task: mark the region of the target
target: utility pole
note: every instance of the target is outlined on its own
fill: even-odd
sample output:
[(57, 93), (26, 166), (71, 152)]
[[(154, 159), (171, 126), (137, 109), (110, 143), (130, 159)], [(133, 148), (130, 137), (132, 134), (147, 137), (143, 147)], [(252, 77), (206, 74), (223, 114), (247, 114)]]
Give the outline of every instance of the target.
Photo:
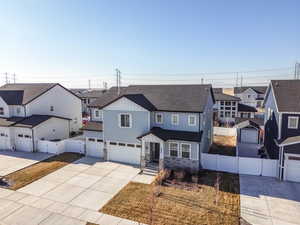
[(103, 86), (104, 90), (107, 90), (107, 82), (103, 82)]
[(120, 79), (120, 73), (121, 73), (119, 69), (116, 69), (116, 80), (117, 92), (119, 96), (120, 92), (120, 82), (121, 84)]
[(8, 78), (8, 74), (9, 73), (5, 72), (5, 81), (7, 85), (9, 82)]
[(239, 73), (237, 71), (236, 76), (236, 87), (238, 87), (238, 79)]
[(16, 83), (16, 74), (14, 72), (13, 77), (13, 82)]
[(201, 78), (201, 83), (203, 86), (204, 82), (204, 78)]
[(299, 79), (300, 75), (300, 63), (296, 62), (295, 64), (294, 79)]
[(241, 78), (240, 85), (242, 88), (243, 84), (243, 76), (241, 74), (240, 80)]
[(88, 80), (88, 85), (90, 91), (91, 88), (91, 80)]

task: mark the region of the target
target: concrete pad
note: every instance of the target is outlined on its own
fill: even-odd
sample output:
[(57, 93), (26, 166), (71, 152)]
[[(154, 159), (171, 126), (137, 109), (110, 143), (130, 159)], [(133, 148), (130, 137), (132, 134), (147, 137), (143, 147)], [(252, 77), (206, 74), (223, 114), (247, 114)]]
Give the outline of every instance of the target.
[(27, 206), (24, 206), (13, 213), (9, 215), (9, 216), (2, 220), (4, 224), (11, 225), (37, 225), (39, 224), (49, 216), (50, 216), (51, 212), (44, 210), (42, 210)]
[(68, 170), (64, 170), (60, 169), (48, 175), (41, 179), (46, 180), (51, 182), (61, 183), (65, 182), (78, 174), (78, 172)]
[(40, 225), (86, 225), (86, 222), (81, 220), (76, 220), (78, 219), (71, 218), (58, 214), (53, 214), (40, 223)]
[(97, 221), (97, 223), (103, 225), (101, 224), (106, 225), (104, 224), (111, 225), (118, 225), (121, 220), (121, 218), (105, 214)]
[(9, 215), (18, 209), (22, 207), (23, 207), (23, 205), (19, 203), (14, 202), (9, 200), (4, 199), (0, 199), (0, 220), (1, 220)]
[(39, 200), (34, 202), (30, 204), (30, 206), (41, 209), (48, 209), (48, 207), (54, 203), (54, 201), (46, 199), (44, 199), (40, 198)]
[(297, 223), (290, 223), (285, 221), (274, 219), (273, 220), (273, 225), (295, 225), (299, 224), (299, 222)]
[(133, 182), (137, 182), (147, 184), (151, 184), (154, 180), (156, 176), (152, 175), (143, 174), (139, 174), (137, 175), (133, 178), (130, 180)]
[(62, 170), (67, 170), (75, 172), (82, 172), (87, 169), (90, 168), (90, 165), (82, 164), (75, 164), (77, 163), (73, 164), (74, 163), (70, 164), (62, 168)]
[(84, 208), (97, 211), (98, 210), (108, 202), (112, 197), (112, 195), (106, 193), (93, 190), (87, 190), (83, 192), (73, 200), (72, 200), (70, 204)]
[(9, 200), (16, 201), (18, 201), (28, 196), (28, 194), (26, 194), (18, 192), (13, 192), (13, 193), (6, 197), (5, 198)]
[(85, 209), (80, 207), (72, 206), (71, 205), (67, 207), (62, 213), (64, 215), (69, 217), (78, 218), (87, 210)]
[(110, 173), (106, 176), (109, 177), (119, 179), (128, 180), (128, 181), (130, 180), (138, 174), (136, 173), (125, 173), (117, 171), (114, 171)]
[(118, 225), (139, 225), (139, 223), (131, 220), (123, 219), (122, 219)]
[(39, 196), (43, 195), (44, 194), (54, 188), (61, 184), (53, 181), (42, 180), (38, 180), (18, 190), (20, 192), (32, 195)]
[(0, 188), (0, 198), (3, 198), (8, 196), (12, 194), (13, 193), (15, 192), (13, 191), (8, 189)]
[(106, 183), (101, 180), (99, 181), (91, 187), (89, 188), (95, 190), (102, 192), (108, 193), (113, 195), (119, 192), (124, 186), (123, 184), (107, 183)]
[(115, 184), (125, 185), (124, 186), (128, 184), (129, 180), (127, 179), (121, 179), (109, 177), (108, 176), (103, 178), (98, 182), (102, 181), (100, 182), (104, 183)]
[(30, 196), (32, 195), (28, 196), (19, 200), (18, 202), (25, 205), (29, 205), (33, 203), (34, 203), (34, 202), (39, 200), (39, 198), (35, 196)]
[(85, 174), (82, 173), (72, 178), (65, 183), (70, 184), (82, 187), (87, 188), (91, 186), (99, 180), (101, 179), (101, 177)]
[(57, 202), (54, 203), (47, 208), (47, 210), (48, 210), (55, 213), (61, 213), (66, 210), (69, 206), (68, 204)]
[(64, 203), (68, 203), (82, 192), (84, 191), (84, 188), (78, 186), (67, 184), (63, 184), (61, 185), (47, 193), (43, 195), (43, 197), (51, 200), (60, 202)]
[(79, 218), (79, 219), (93, 223), (97, 223), (97, 222), (100, 218), (101, 216), (102, 218), (103, 214), (99, 212), (87, 210), (88, 211), (86, 211), (82, 214), (81, 215)]
[(90, 168), (84, 171), (83, 173), (85, 174), (101, 177), (103, 177), (107, 175), (111, 172), (111, 170), (100, 168), (94, 167), (90, 167)]

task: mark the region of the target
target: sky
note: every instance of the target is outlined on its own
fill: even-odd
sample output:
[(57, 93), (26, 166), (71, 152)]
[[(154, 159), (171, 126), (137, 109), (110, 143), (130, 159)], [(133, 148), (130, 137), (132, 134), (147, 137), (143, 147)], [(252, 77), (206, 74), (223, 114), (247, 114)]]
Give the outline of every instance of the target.
[(203, 77), (205, 83), (212, 82), (216, 86), (234, 85), (237, 71), (243, 78), (243, 84), (264, 84), (270, 79), (291, 78), (295, 62), (300, 60), (300, 31), (299, 27), (300, 15), (300, 0), (253, 0), (249, 1), (233, 0), (206, 1), (196, 0), (8, 0), (0, 0), (0, 83), (5, 82), (5, 72), (9, 73), (9, 79), (15, 73), (18, 82), (59, 82), (68, 87), (87, 87), (90, 79), (92, 87), (102, 87), (102, 82), (108, 82), (109, 87), (115, 83), (115, 69), (120, 68), (123, 85), (157, 83), (200, 83)]

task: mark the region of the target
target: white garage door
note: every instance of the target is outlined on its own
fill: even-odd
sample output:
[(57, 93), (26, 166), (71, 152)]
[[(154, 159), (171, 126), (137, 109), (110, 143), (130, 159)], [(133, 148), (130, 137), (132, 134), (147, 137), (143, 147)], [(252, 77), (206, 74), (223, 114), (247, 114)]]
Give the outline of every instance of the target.
[(255, 129), (247, 128), (249, 129), (246, 128), (242, 129), (241, 130), (241, 142), (244, 143), (258, 143), (258, 131)]
[(0, 133), (0, 150), (8, 150), (10, 148), (9, 143), (9, 138), (8, 134), (4, 133)]
[(32, 152), (33, 150), (33, 146), (32, 139), (31, 135), (18, 134), (16, 137), (15, 142), (16, 147), (15, 145), (17, 151)]
[(120, 143), (112, 142), (108, 142), (108, 154), (109, 160), (114, 161), (130, 164), (140, 165), (141, 150), (141, 146), (138, 144)]
[(287, 159), (285, 161), (285, 169), (284, 176), (285, 180), (296, 182), (300, 182), (300, 156), (286, 156)]
[(89, 156), (93, 157), (102, 158), (104, 157), (103, 149), (104, 147), (103, 140), (95, 138), (87, 138), (86, 143), (86, 155)]

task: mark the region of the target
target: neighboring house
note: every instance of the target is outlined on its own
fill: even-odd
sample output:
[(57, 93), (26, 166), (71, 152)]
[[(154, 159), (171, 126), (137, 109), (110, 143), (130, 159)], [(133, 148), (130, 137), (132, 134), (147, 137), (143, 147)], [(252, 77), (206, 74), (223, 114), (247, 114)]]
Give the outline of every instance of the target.
[(91, 104), (91, 122), (87, 123), (83, 128), (84, 134), (87, 138), (87, 153), (93, 155), (103, 157), (108, 160), (140, 165), (142, 169), (151, 163), (158, 163), (160, 168), (167, 167), (173, 167), (188, 168), (192, 170), (198, 170), (200, 166), (200, 152), (207, 152), (212, 142), (212, 123), (214, 98), (213, 95), (211, 85), (134, 85), (121, 88), (119, 96), (116, 88), (112, 88)]
[(90, 113), (88, 109), (88, 105), (94, 101), (102, 95), (107, 90), (103, 89), (69, 89), (77, 95), (82, 99), (82, 112), (87, 115), (91, 114)]
[(264, 102), (265, 110), (265, 147), (270, 158), (275, 159), (279, 159), (278, 175), (280, 179), (300, 182), (300, 126), (299, 122), (300, 114), (300, 106), (299, 102), (300, 96), (300, 80), (272, 80), (267, 90), (266, 97)]
[(50, 140), (57, 139), (61, 139), (69, 137), (70, 132), (77, 132), (80, 128), (82, 123), (81, 110), (81, 102), (80, 98), (59, 84), (53, 83), (31, 83), (26, 84), (7, 84), (1, 87), (0, 88), (0, 149), (4, 150), (15, 149), (21, 151), (35, 151), (38, 139), (45, 139)]
[(215, 96), (215, 102), (214, 109), (216, 110), (217, 114), (217, 120), (223, 123), (234, 123), (235, 121), (236, 116), (238, 116), (238, 103), (240, 100), (239, 98), (231, 95), (225, 94), (223, 92), (222, 88), (213, 88), (214, 98)]
[(267, 87), (263, 86), (247, 86), (245, 87), (235, 87), (234, 90), (234, 94), (235, 96), (240, 98), (240, 103), (251, 106), (257, 108), (261, 108), (264, 100), (265, 93), (267, 89)]
[(238, 105), (238, 109), (237, 118), (255, 118), (255, 113), (257, 112), (256, 108), (251, 106), (240, 103)]

